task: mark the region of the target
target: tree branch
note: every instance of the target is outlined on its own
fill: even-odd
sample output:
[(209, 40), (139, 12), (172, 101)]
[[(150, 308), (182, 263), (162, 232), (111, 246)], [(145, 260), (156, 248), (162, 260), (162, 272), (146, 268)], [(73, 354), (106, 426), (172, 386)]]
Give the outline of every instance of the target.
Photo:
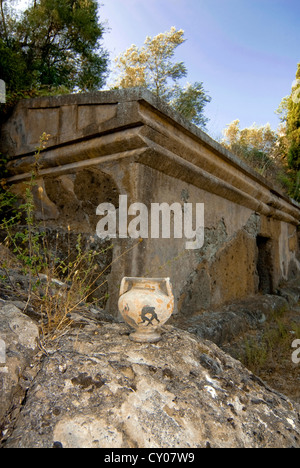
[(7, 30), (6, 22), (4, 12), (3, 5), (3, 1), (5, 0), (0, 0), (0, 4), (1, 14), (4, 30), (5, 37), (7, 45), (9, 45)]

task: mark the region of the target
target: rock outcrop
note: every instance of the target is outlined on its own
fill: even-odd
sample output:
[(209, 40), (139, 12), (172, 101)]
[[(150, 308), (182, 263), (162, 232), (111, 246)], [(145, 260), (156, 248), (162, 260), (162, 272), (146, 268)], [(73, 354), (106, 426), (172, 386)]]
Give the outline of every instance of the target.
[(26, 369), (30, 367), (38, 346), (39, 331), (38, 327), (30, 318), (25, 315), (12, 303), (0, 300), (0, 347), (2, 351), (0, 363), (0, 428), (1, 430), (6, 415), (8, 411), (13, 412), (21, 403), (24, 398), (24, 388), (22, 385), (22, 377)]
[(292, 304), (298, 302), (300, 295), (300, 287), (292, 289), (286, 288), (282, 289), (282, 296), (276, 295), (258, 295), (234, 302), (212, 311), (205, 311), (186, 317), (180, 315), (171, 317), (171, 323), (176, 326), (196, 335), (203, 339), (209, 340), (221, 347), (225, 344), (233, 342), (241, 335), (250, 330), (255, 330), (273, 314), (278, 314), (289, 307), (289, 302), (287, 298), (292, 295), (292, 290), (296, 300)]
[[(129, 330), (125, 324), (100, 322), (89, 314), (73, 316), (68, 331), (51, 343), (47, 343), (31, 363), (31, 369), (18, 414), (3, 406), (3, 385), (1, 389), (1, 414), (6, 413), (6, 419), (2, 417), (2, 445), (7, 448), (72, 447), (130, 448), (271, 447), (300, 447), (300, 406), (268, 387), (240, 363), (224, 353), (214, 344), (169, 325), (165, 326), (162, 340), (155, 344), (140, 344), (129, 341)], [(8, 361), (25, 349), (32, 351), (36, 338), (36, 326), (32, 320), (24, 316), (24, 324), (30, 336), (12, 325), (11, 309), (20, 321), (22, 313), (1, 301), (1, 330), (13, 329), (10, 333), (6, 333)], [(16, 335), (22, 348), (15, 344)], [(16, 376), (15, 367), (8, 371)], [(30, 358), (26, 363), (30, 369)]]

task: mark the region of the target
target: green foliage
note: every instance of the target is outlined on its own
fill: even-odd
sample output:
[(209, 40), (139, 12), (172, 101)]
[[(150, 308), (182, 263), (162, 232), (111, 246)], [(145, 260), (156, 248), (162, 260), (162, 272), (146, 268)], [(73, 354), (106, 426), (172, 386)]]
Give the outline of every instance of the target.
[(254, 124), (250, 128), (240, 129), (240, 121), (235, 119), (224, 131), (224, 138), (221, 143), (232, 152), (245, 161), (260, 174), (264, 176), (269, 176), (272, 180), (275, 172), (275, 177), (277, 176), (276, 163), (279, 165), (280, 160), (277, 142), (278, 142), (278, 134), (272, 130), (269, 124), (259, 127)]
[(146, 87), (159, 97), (168, 101), (172, 94), (172, 89), (170, 83), (175, 83), (188, 74), (183, 62), (173, 62), (176, 48), (184, 42), (184, 34), (183, 30), (177, 30), (174, 26), (168, 31), (160, 34), (152, 38), (148, 36), (145, 41), (143, 47), (139, 48), (134, 44), (116, 59), (117, 68), (121, 71), (116, 83), (116, 87), (126, 88), (131, 87), (142, 86)]
[[(286, 121), (287, 126), (286, 131), (289, 142), (288, 157), (287, 155), (289, 167), (297, 173), (300, 171), (300, 64), (298, 64), (298, 68), (296, 76), (296, 80), (290, 98), (288, 99)], [(300, 199), (300, 192), (298, 195)]]
[(174, 97), (171, 102), (171, 106), (177, 111), (182, 114), (185, 118), (201, 128), (205, 128), (208, 121), (204, 114), (204, 109), (207, 103), (211, 102), (211, 98), (206, 94), (206, 92), (203, 87), (203, 83), (197, 82), (193, 84), (188, 84), (185, 88), (181, 88), (177, 86), (173, 93)]
[(116, 64), (120, 72), (116, 82), (112, 88), (127, 88), (140, 86), (148, 89), (158, 97), (164, 100), (183, 115), (187, 119), (204, 128), (208, 120), (204, 116), (204, 108), (211, 100), (204, 90), (203, 83), (197, 82), (193, 84), (188, 84), (184, 89), (178, 82), (187, 76), (187, 70), (183, 62), (175, 62), (174, 58), (176, 49), (185, 42), (183, 30), (177, 30), (174, 26), (169, 31), (159, 34), (153, 38), (147, 37), (141, 49), (134, 44), (116, 59)]
[(294, 81), (292, 90), (290, 95), (284, 98), (281, 103), (277, 112), (279, 114), (284, 125), (284, 135), (281, 137), (285, 142), (284, 156), (287, 167), (287, 171), (289, 180), (289, 192), (292, 197), (298, 201), (300, 201), (300, 65), (299, 63), (296, 75), (296, 80)]
[(8, 43), (0, 36), (0, 77), (4, 80), (8, 87), (8, 92), (12, 92), (12, 90), (19, 90), (28, 88), (31, 85), (32, 79), (29, 72), (26, 67), (26, 61), (21, 49), (19, 48), (17, 43), (13, 39)]
[(96, 0), (36, 0), (21, 16), (17, 17), (2, 0), (0, 0), (2, 8), (2, 20), (0, 26), (0, 78), (6, 82), (7, 88), (7, 99), (9, 103), (13, 103), (20, 97), (32, 96), (47, 92), (53, 93), (55, 89), (63, 92), (95, 90), (102, 88), (105, 83), (108, 64), (108, 54), (101, 48), (101, 41), (104, 31), (103, 25), (99, 22), (98, 13), (98, 5)]
[(93, 52), (100, 49), (99, 41), (103, 33), (103, 27), (98, 23), (97, 12), (97, 2), (90, 0), (40, 0), (37, 4), (26, 11), (22, 20), (18, 25), (17, 31), (19, 40), (28, 51), (26, 55), (29, 68), (36, 77), (38, 84), (50, 86), (65, 86), (71, 89), (78, 87), (85, 90), (84, 77), (88, 76), (88, 89), (95, 89), (103, 86), (103, 73), (106, 68), (106, 55)]

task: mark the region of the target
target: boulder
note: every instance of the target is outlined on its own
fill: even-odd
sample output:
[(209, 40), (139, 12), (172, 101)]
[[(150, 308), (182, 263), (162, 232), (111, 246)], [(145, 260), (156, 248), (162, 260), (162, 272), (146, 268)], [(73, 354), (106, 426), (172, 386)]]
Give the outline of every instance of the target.
[(16, 306), (9, 302), (0, 300), (0, 429), (2, 432), (5, 417), (9, 409), (12, 413), (16, 407), (17, 409), (25, 397), (26, 385), (21, 384), (25, 379), (24, 375), (25, 369), (29, 368), (36, 353), (38, 344), (39, 332), (38, 326), (28, 317), (21, 312)]
[(258, 295), (237, 301), (214, 310), (199, 312), (187, 317), (180, 315), (171, 317), (171, 323), (176, 326), (196, 335), (201, 338), (212, 341), (221, 347), (225, 344), (233, 342), (242, 334), (252, 329), (257, 329), (259, 325), (263, 323), (268, 319), (270, 315), (279, 314), (288, 308), (288, 301), (283, 297), (272, 295)]
[(162, 340), (155, 344), (141, 344), (130, 341), (127, 325), (120, 323), (106, 323), (86, 319), (84, 323), (73, 321), (67, 333), (45, 347), (39, 370), (26, 394), (26, 400), (13, 426), (8, 428), (4, 448), (49, 448), (53, 447), (74, 448), (198, 448), (206, 447), (235, 448), (300, 447), (300, 406), (268, 387), (240, 363), (224, 353), (214, 344), (170, 325), (164, 327)]

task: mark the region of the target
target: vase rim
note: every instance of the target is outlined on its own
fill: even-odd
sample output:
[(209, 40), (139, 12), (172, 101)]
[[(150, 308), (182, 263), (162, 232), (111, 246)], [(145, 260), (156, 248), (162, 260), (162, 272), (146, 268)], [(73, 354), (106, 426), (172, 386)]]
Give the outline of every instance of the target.
[(139, 282), (147, 281), (148, 282), (152, 282), (150, 281), (157, 282), (165, 281), (171, 278), (164, 277), (160, 278), (156, 278), (140, 277), (125, 277), (126, 280), (129, 280)]

